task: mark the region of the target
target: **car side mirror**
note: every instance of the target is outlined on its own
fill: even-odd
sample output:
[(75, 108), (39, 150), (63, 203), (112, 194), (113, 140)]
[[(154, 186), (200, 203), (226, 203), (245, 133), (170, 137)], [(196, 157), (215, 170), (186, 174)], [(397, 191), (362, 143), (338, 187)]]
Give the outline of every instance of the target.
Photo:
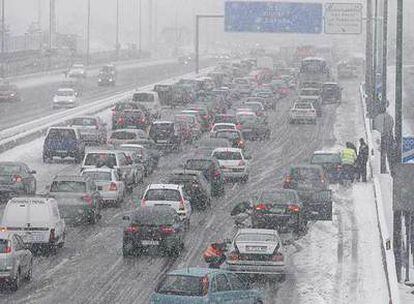
[(28, 173), (32, 174), (34, 174), (38, 173), (34, 170), (33, 170)]
[(128, 215), (124, 215), (122, 218), (122, 220), (126, 221), (130, 221), (130, 216)]

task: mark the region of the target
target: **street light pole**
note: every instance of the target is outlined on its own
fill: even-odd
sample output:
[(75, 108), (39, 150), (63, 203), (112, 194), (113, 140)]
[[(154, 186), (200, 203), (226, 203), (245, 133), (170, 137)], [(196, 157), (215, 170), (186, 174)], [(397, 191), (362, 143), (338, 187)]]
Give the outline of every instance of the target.
[(4, 78), (5, 76), (5, 60), (4, 56), (5, 48), (5, 0), (1, 0), (1, 16), (2, 20), (1, 27), (2, 32), (1, 37), (1, 54), (2, 58), (1, 63), (1, 77)]
[(119, 58), (119, 0), (117, 0), (116, 3), (116, 60), (120, 59)]
[(366, 34), (365, 57), (366, 61), (365, 82), (365, 89), (367, 105), (367, 109), (369, 117), (373, 117), (373, 97), (372, 86), (373, 88), (372, 81), (373, 81), (372, 76), (373, 61), (372, 50), (373, 43), (372, 40), (372, 0), (367, 0), (366, 17)]
[(141, 57), (142, 49), (142, 0), (139, 0), (139, 41), (138, 46), (139, 54)]
[(89, 65), (90, 59), (90, 18), (91, 10), (90, 3), (91, 5), (91, 0), (88, 0), (88, 4), (87, 21), (87, 36), (86, 53), (86, 65)]
[[(388, 99), (387, 94), (387, 62), (388, 50), (387, 46), (388, 40), (388, 0), (383, 0), (383, 16), (382, 45), (382, 86), (380, 110), (381, 113), (385, 113), (387, 108)], [(382, 131), (381, 136), (380, 164), (380, 173), (383, 174), (387, 172), (386, 166), (387, 152), (388, 154), (390, 143), (390, 133), (385, 134), (384, 135)]]

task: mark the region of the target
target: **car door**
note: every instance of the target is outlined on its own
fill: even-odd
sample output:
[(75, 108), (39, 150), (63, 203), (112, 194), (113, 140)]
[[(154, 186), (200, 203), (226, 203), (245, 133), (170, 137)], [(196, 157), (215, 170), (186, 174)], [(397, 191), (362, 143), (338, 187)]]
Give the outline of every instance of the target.
[(239, 303), (232, 293), (231, 286), (225, 274), (216, 274), (213, 279), (212, 284), (210, 299), (211, 299), (211, 303), (221, 304), (224, 303)]
[(12, 246), (14, 250), (14, 253), (16, 260), (22, 269), (23, 273), (27, 273), (29, 266), (30, 261), (29, 258), (27, 251), (25, 248), (23, 241), (18, 235), (13, 235), (12, 240)]

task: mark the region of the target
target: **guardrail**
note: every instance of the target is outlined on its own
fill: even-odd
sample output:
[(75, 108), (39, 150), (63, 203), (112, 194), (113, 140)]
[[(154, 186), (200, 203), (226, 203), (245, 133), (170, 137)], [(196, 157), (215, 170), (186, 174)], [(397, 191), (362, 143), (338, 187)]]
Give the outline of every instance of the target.
[[(381, 240), (381, 249), (383, 261), (383, 266), (386, 277), (389, 296), (389, 304), (400, 304), (400, 297), (397, 277), (396, 275), (395, 260), (392, 248), (392, 237), (388, 228), (387, 221), (386, 221), (384, 205), (383, 194), (378, 176), (380, 173), (378, 172), (379, 162), (375, 155), (370, 154), (369, 158), (370, 174), (372, 177), (374, 185), (374, 194), (377, 213), (378, 225)], [(365, 131), (369, 147), (372, 149), (377, 146), (374, 141), (369, 119), (367, 117), (365, 92), (362, 83), (359, 88), (360, 98), (364, 116), (363, 118)], [(390, 182), (392, 182), (392, 178), (388, 173), (383, 175), (388, 175)]]
[[(120, 93), (89, 103), (80, 106), (75, 108), (66, 110), (14, 127), (0, 132), (0, 153), (41, 136), (52, 126), (63, 125), (69, 120), (81, 115), (88, 115), (95, 114), (113, 106), (115, 103), (129, 99), (135, 90), (152, 90), (155, 83), (121, 93)], [(196, 75), (193, 72), (178, 76), (176, 76), (156, 83), (170, 83), (184, 77), (192, 77)], [(202, 70), (201, 74), (206, 73), (211, 70), (211, 67)]]

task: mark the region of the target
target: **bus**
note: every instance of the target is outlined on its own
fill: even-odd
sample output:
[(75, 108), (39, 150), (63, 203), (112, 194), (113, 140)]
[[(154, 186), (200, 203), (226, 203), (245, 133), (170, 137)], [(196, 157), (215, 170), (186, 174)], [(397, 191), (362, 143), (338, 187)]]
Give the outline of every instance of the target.
[(315, 57), (306, 57), (301, 62), (299, 76), (301, 82), (307, 82), (311, 81), (318, 82), (327, 82), (330, 78), (330, 74), (328, 65), (325, 60), (326, 59)]

